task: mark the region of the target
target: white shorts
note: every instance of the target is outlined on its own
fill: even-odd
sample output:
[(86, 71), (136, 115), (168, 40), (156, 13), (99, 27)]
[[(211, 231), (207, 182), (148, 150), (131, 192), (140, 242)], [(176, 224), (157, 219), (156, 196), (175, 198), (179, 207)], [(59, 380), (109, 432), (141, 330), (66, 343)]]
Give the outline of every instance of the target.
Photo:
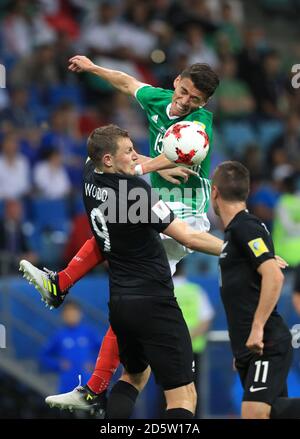
[[(164, 234), (160, 234), (168, 259), (171, 271), (172, 277), (175, 272), (177, 263), (183, 258), (194, 251), (184, 246), (172, 238)], [(187, 222), (192, 228), (200, 232), (208, 232), (210, 228), (210, 223), (208, 219), (206, 214), (204, 214), (200, 217), (193, 216), (185, 218), (183, 221)], [(169, 203), (165, 203), (170, 207)]]

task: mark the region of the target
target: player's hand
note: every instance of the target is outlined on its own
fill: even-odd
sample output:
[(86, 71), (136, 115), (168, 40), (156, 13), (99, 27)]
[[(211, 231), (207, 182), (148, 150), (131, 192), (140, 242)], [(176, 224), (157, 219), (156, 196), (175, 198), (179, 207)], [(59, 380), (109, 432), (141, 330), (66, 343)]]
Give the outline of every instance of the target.
[[(184, 183), (186, 183), (187, 182), (189, 177), (192, 175), (199, 176), (196, 172), (191, 169), (186, 167), (185, 167), (180, 166), (169, 169), (167, 169), (159, 171), (158, 172), (163, 178), (173, 184), (174, 184), (178, 185), (182, 183), (182, 179)], [(180, 177), (181, 179), (180, 179), (176, 177)]]
[(280, 256), (276, 255), (275, 254), (275, 259), (279, 267), (279, 268), (283, 269), (287, 268), (289, 264), (282, 258)]
[(87, 72), (92, 70), (95, 66), (95, 64), (88, 58), (85, 56), (77, 55), (69, 59), (70, 66), (68, 67), (70, 71), (76, 72)]
[(262, 355), (264, 346), (263, 339), (263, 327), (261, 326), (252, 326), (252, 328), (250, 334), (246, 343), (246, 347), (253, 352), (257, 354)]

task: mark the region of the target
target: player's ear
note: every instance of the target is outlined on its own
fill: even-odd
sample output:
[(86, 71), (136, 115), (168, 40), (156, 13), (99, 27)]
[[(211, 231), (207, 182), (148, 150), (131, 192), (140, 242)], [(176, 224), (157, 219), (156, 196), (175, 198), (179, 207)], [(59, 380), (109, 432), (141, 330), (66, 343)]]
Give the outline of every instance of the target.
[(218, 194), (218, 190), (216, 186), (214, 185), (212, 185), (211, 192), (211, 197), (214, 201), (217, 198)]
[(102, 161), (103, 165), (107, 167), (112, 167), (113, 163), (112, 162), (112, 155), (108, 153), (103, 156)]
[(179, 76), (178, 76), (174, 79), (173, 84), (174, 88), (176, 88), (179, 83), (179, 82), (181, 78), (180, 74)]
[(210, 97), (200, 105), (199, 108), (201, 108), (205, 107), (210, 99)]

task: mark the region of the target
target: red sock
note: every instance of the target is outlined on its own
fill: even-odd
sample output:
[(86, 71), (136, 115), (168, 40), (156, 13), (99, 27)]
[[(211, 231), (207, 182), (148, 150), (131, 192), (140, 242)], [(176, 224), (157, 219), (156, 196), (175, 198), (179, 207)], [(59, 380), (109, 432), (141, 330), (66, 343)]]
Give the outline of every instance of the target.
[(75, 283), (99, 263), (103, 262), (104, 258), (101, 253), (98, 245), (95, 238), (93, 237), (88, 240), (85, 243), (69, 263), (67, 267), (63, 270), (58, 273), (58, 280), (60, 289), (64, 291), (71, 287)]
[(107, 389), (109, 385), (111, 379), (120, 362), (119, 357), (119, 352), (118, 348), (117, 339), (110, 326), (107, 332), (103, 339), (102, 344), (99, 351), (99, 355), (97, 359), (94, 371), (90, 379), (87, 384), (92, 391), (96, 393), (100, 393)]

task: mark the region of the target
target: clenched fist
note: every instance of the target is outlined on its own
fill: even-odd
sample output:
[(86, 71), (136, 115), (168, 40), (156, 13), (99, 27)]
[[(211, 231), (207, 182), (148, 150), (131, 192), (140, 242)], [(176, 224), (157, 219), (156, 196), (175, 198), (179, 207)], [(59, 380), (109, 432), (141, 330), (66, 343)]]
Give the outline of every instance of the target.
[(74, 72), (87, 72), (92, 71), (95, 66), (95, 64), (88, 58), (85, 56), (77, 55), (69, 59), (69, 60), (70, 65), (69, 65), (68, 69)]

